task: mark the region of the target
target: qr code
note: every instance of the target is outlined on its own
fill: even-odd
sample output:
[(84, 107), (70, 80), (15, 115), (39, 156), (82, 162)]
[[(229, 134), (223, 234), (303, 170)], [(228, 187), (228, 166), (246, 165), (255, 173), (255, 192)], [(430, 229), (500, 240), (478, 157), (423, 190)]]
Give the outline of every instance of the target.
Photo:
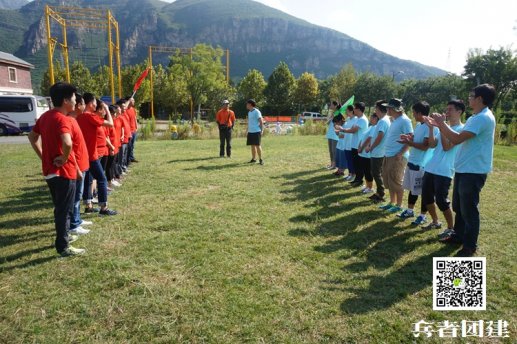
[(465, 258), (457, 257), (433, 257), (433, 310), (486, 310), (486, 257), (470, 257)]

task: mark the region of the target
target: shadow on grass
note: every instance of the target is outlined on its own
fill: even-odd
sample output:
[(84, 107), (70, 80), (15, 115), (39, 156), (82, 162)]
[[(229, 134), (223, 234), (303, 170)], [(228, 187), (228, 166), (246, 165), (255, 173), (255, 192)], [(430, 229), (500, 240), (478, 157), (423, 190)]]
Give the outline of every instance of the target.
[(29, 212), (46, 208), (52, 208), (51, 198), (48, 189), (45, 185), (37, 185), (39, 186), (24, 187), (20, 189), (21, 193), (11, 196), (4, 200), (0, 201), (0, 216), (7, 214)]
[(59, 258), (59, 256), (47, 256), (49, 257), (45, 257), (37, 258), (21, 264), (13, 265), (8, 266), (4, 267), (0, 264), (0, 274), (10, 271), (18, 269), (22, 269), (27, 267), (36, 266)]
[[(327, 238), (325, 242), (314, 247), (315, 251), (325, 254), (342, 253), (338, 258), (344, 262), (342, 278), (324, 281), (324, 288), (331, 291), (353, 293), (352, 297), (343, 301), (341, 305), (342, 313), (363, 314), (388, 308), (414, 294), (430, 286), (432, 282), (432, 256), (448, 256), (457, 248), (445, 246), (431, 253), (418, 256), (418, 251), (435, 243), (436, 239), (428, 235), (422, 235), (420, 228), (405, 225), (399, 218), (387, 214), (371, 206), (371, 202), (361, 195), (358, 199), (358, 188), (352, 188), (331, 175), (319, 175), (307, 177), (301, 174), (293, 179), (285, 175), (281, 177), (289, 180), (281, 185), (287, 188), (281, 192), (287, 195), (286, 201), (300, 201), (311, 202), (305, 206), (313, 211), (308, 214), (294, 215), (289, 221), (296, 223), (314, 223), (314, 230), (300, 229), (290, 230), (289, 235), (299, 237), (320, 237)], [(406, 255), (416, 255), (401, 267), (394, 269), (395, 265)], [(370, 274), (372, 269), (376, 271), (375, 275)]]
[(213, 171), (224, 170), (232, 168), (242, 167), (246, 166), (250, 166), (252, 164), (246, 163), (234, 163), (230, 164), (219, 165), (205, 166), (199, 166), (191, 168), (183, 169), (185, 171), (192, 171), (196, 170), (201, 171)]
[[(344, 313), (353, 314), (363, 314), (388, 308), (414, 294), (432, 285), (432, 261), (433, 257), (449, 256), (456, 248), (449, 246), (444, 246), (438, 250), (410, 261), (387, 275), (377, 276), (370, 278), (367, 288), (354, 288), (349, 281), (327, 281), (335, 286), (339, 287), (343, 285), (344, 290), (354, 293), (355, 296), (342, 302), (341, 309)], [(344, 272), (349, 272), (346, 267)]]
[(177, 159), (168, 161), (169, 164), (175, 163), (188, 162), (208, 161), (210, 160), (221, 159), (221, 158), (214, 156), (210, 156), (212, 157), (195, 158), (185, 159)]

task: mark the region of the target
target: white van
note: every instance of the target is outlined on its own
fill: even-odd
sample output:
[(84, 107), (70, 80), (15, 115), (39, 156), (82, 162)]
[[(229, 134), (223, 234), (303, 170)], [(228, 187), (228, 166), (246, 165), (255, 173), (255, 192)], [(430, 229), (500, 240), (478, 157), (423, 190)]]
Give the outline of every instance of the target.
[(0, 95), (0, 136), (11, 134), (19, 134), (25, 132), (30, 132), (36, 121), (43, 113), (49, 110), (49, 105), (45, 97), (29, 95)]
[(301, 118), (305, 121), (310, 120), (325, 120), (326, 118), (326, 116), (316, 112), (304, 112), (301, 114)]

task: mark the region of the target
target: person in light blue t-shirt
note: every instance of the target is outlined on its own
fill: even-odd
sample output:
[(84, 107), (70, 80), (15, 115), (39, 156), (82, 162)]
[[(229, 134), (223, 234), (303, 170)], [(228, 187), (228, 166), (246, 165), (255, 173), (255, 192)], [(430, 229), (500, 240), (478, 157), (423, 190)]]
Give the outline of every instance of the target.
[(246, 106), (248, 110), (248, 124), (247, 145), (251, 146), (251, 150), (252, 158), (248, 163), (255, 163), (258, 155), (260, 165), (264, 165), (262, 157), (261, 138), (263, 131), (263, 125), (264, 123), (261, 112), (256, 108), (255, 100), (251, 99), (247, 101)]
[(366, 106), (363, 102), (358, 102), (354, 104), (355, 122), (350, 132), (352, 136), (351, 148), (353, 164), (355, 169), (355, 178), (350, 181), (350, 186), (355, 187), (362, 186), (365, 172), (362, 166), (359, 155), (358, 150), (359, 142), (365, 132), (367, 131), (369, 122), (367, 117), (363, 114)]
[[(450, 235), (453, 231), (453, 215), (448, 197), (449, 191), (454, 173), (454, 165), (456, 154), (460, 146), (452, 143), (444, 136), (431, 130), (429, 133), (429, 147), (436, 147), (431, 158), (424, 166), (425, 174), (424, 172), (422, 191), (422, 199), (433, 221), (422, 228), (426, 230), (433, 229), (439, 229), (443, 226), (438, 220), (435, 203), (443, 214), (447, 223), (447, 228), (438, 237), (444, 237)], [(448, 102), (446, 113), (449, 125), (454, 131), (460, 132), (464, 126), (461, 122), (461, 117), (465, 110), (465, 106), (463, 102), (459, 100), (453, 100)], [(427, 123), (426, 123), (431, 128), (438, 129)]]
[(336, 152), (335, 161), (337, 170), (332, 174), (339, 176), (344, 175), (344, 171), (347, 167), (345, 152), (344, 147), (345, 149), (345, 141), (344, 137), (345, 133), (341, 131), (344, 123), (344, 119), (343, 115), (339, 114), (335, 116), (332, 122), (334, 125), (334, 131), (338, 133), (338, 142), (336, 146)]
[(371, 138), (370, 133), (375, 130), (375, 127), (378, 121), (378, 116), (374, 113), (370, 116), (369, 121), (370, 125), (361, 138), (358, 145), (358, 153), (359, 159), (358, 159), (360, 167), (364, 174), (365, 183), (365, 187), (361, 191), (365, 194), (373, 193), (373, 177), (371, 173), (371, 165), (370, 158), (371, 154), (368, 152), (366, 152), (366, 147), (370, 146)]
[(393, 120), (389, 129), (386, 135), (385, 156), (384, 164), (382, 168), (382, 172), (383, 180), (389, 192), (390, 199), (388, 203), (380, 207), (390, 213), (397, 213), (403, 209), (401, 208), (404, 191), (402, 183), (404, 178), (404, 172), (407, 164), (408, 152), (408, 145), (400, 140), (401, 135), (413, 134), (413, 129), (411, 121), (404, 112), (403, 104), (400, 99), (392, 98), (387, 104), (382, 104), (388, 108), (388, 114)]
[(332, 101), (329, 107), (329, 113), (327, 118), (327, 122), (328, 126), (327, 128), (326, 137), (328, 141), (328, 145), (330, 158), (330, 163), (327, 167), (327, 169), (332, 170), (336, 167), (336, 149), (339, 138), (335, 131), (335, 124), (333, 120), (336, 115), (334, 112), (341, 107), (339, 103), (335, 101)]
[[(424, 173), (423, 167), (430, 157), (434, 149), (429, 147), (429, 143), (430, 129), (428, 125), (424, 123), (424, 117), (429, 115), (430, 110), (430, 106), (426, 101), (421, 101), (414, 104), (412, 108), (414, 117), (417, 123), (413, 134), (401, 136), (401, 142), (405, 143), (410, 147), (410, 151), (406, 170), (405, 171), (403, 185), (404, 189), (408, 190), (408, 208), (396, 216), (404, 219), (414, 217), (414, 208), (419, 196), (422, 191), (422, 180)], [(426, 222), (426, 218), (427, 208), (421, 199), (420, 213), (416, 219), (412, 222), (412, 225), (421, 225)], [(432, 128), (433, 132), (438, 133), (438, 129)]]
[(355, 169), (353, 164), (352, 153), (352, 135), (350, 131), (355, 124), (356, 118), (354, 115), (354, 108), (352, 105), (348, 105), (346, 111), (347, 117), (344, 127), (339, 131), (344, 134), (344, 139), (346, 162), (349, 173), (345, 178), (345, 180), (350, 181), (355, 178)]
[(365, 149), (366, 152), (370, 153), (371, 173), (376, 185), (376, 192), (368, 198), (376, 203), (382, 202), (384, 201), (385, 191), (382, 175), (382, 167), (384, 163), (384, 159), (385, 152), (384, 148), (386, 140), (386, 134), (391, 124), (389, 117), (387, 115), (387, 109), (383, 104), (387, 102), (384, 100), (380, 100), (376, 102), (375, 113), (377, 115), (378, 119), (374, 129), (370, 133), (370, 140), (369, 144)]
[(454, 231), (449, 235), (439, 240), (446, 243), (463, 244), (462, 248), (456, 255), (462, 257), (473, 256), (476, 252), (480, 227), (479, 204), (480, 193), (486, 181), (488, 173), (492, 170), (495, 124), (495, 119), (489, 107), (493, 104), (496, 94), (495, 88), (488, 84), (482, 84), (474, 88), (469, 94), (469, 105), (473, 111), (473, 115), (469, 117), (461, 132), (454, 131), (446, 124), (444, 115), (434, 113), (430, 123), (439, 128), (442, 135), (455, 144), (463, 143), (458, 151), (455, 162), (455, 171), (453, 193), (453, 209), (456, 214), (455, 218)]

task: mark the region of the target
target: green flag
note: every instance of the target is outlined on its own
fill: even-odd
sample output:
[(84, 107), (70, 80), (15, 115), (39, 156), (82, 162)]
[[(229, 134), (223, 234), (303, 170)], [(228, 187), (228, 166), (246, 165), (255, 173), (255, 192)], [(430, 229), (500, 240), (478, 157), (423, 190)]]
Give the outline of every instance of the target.
[(351, 97), (343, 104), (339, 110), (339, 114), (344, 114), (346, 112), (346, 108), (350, 105), (354, 105), (355, 95), (351, 95), (353, 96)]

